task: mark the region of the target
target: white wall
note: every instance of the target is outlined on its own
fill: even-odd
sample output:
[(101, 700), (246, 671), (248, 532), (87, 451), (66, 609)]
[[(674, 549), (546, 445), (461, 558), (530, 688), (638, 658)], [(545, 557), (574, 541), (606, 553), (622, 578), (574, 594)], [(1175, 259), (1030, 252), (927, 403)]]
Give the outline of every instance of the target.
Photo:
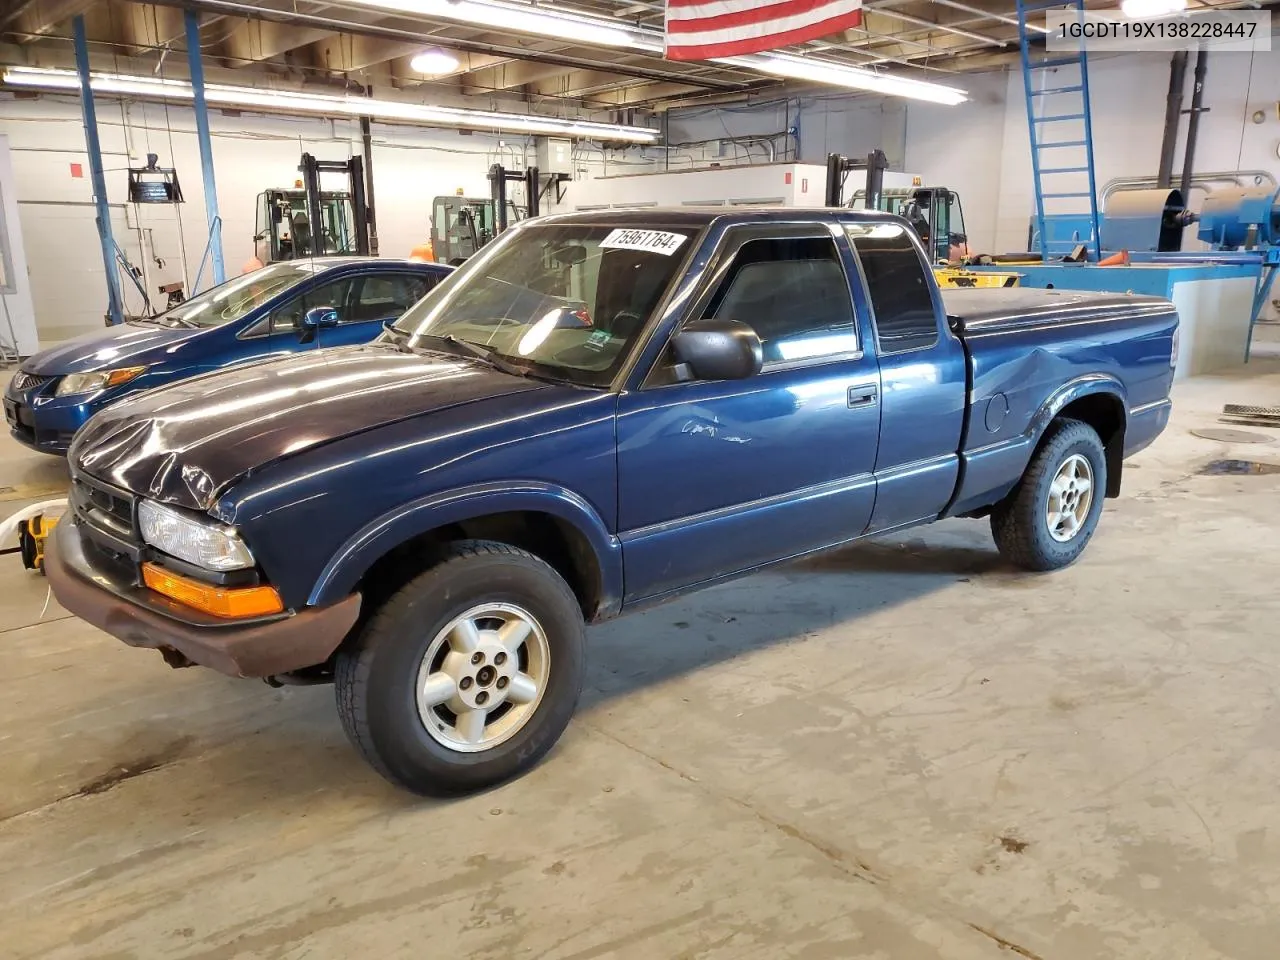
[[(11, 141), (19, 215), (24, 234), (38, 330), (44, 344), (103, 327), (107, 298), (79, 102), (71, 98), (16, 99), (0, 93), (0, 133)], [(147, 152), (158, 153), (160, 166), (177, 168), (186, 202), (177, 208), (154, 206), (139, 208), (162, 266), (146, 264), (153, 299), (159, 303), (158, 284), (185, 278), (191, 291), (208, 236), (200, 160), (191, 109), (98, 99), (97, 112), (115, 238), (135, 266), (143, 266), (134, 208), (127, 204), (127, 166), (140, 166)], [(526, 166), (524, 139), (375, 124), (373, 153), (377, 225), (382, 256), (405, 256), (428, 235), (432, 197), (462, 189), (469, 195), (488, 196), (487, 169), (494, 161), (518, 168)], [(226, 114), (214, 110), (210, 116), (213, 156), (227, 274), (236, 275), (252, 254), (256, 195), (268, 187), (292, 187), (300, 155), (304, 150), (322, 159), (343, 159), (363, 151), (358, 122)], [(121, 282), (127, 310), (141, 312), (141, 297), (127, 281)], [(599, 171), (600, 157), (583, 155), (583, 169)], [(325, 175), (321, 184), (337, 188), (343, 180)], [(72, 163), (83, 165), (83, 178), (72, 178)], [(205, 267), (201, 290), (211, 283), (211, 267)]]

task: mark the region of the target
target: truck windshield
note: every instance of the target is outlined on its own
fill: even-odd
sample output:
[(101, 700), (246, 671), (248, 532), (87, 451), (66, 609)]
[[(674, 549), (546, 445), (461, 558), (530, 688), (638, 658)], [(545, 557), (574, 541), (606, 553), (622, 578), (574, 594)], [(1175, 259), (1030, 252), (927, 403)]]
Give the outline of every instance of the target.
[(467, 263), (397, 321), (394, 329), (410, 336), (410, 346), (431, 349), (441, 341), (462, 340), (483, 348), (495, 358), (543, 375), (587, 386), (606, 386), (622, 366), (680, 266), (692, 233), (686, 229), (638, 229), (580, 224), (535, 224), (510, 231)]
[(178, 305), (156, 318), (153, 322), (173, 326), (212, 327), (240, 319), (256, 308), (289, 289), (305, 281), (324, 268), (309, 260), (274, 263), (223, 283)]

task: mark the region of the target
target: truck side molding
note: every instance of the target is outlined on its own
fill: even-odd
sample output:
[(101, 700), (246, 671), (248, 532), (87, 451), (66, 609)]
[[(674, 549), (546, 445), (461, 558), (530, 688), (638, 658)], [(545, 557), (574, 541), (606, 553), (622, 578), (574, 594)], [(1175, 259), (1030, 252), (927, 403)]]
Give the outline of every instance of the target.
[(308, 607), (335, 603), (349, 594), (372, 565), (394, 548), (433, 529), (501, 513), (526, 512), (548, 514), (573, 526), (590, 546), (596, 563), (600, 589), (598, 615), (602, 618), (617, 615), (623, 594), (622, 546), (592, 505), (576, 493), (564, 487), (538, 481), (486, 482), (430, 495), (407, 503), (371, 521), (349, 538), (334, 554), (320, 574), (307, 600)]

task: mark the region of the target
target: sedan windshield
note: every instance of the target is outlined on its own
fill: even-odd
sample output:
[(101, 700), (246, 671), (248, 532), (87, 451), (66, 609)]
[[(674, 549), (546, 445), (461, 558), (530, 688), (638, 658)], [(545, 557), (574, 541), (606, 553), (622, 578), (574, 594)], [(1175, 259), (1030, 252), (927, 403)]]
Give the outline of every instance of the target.
[(274, 263), (226, 282), (189, 299), (156, 318), (154, 322), (175, 326), (212, 327), (240, 319), (256, 308), (289, 289), (305, 281), (326, 268), (311, 261), (301, 260)]
[(393, 329), (410, 336), (410, 346), (442, 350), (462, 341), (483, 349), (477, 354), (535, 374), (587, 386), (608, 386), (637, 342), (686, 254), (691, 233), (688, 229), (634, 229), (573, 223), (520, 226), (487, 247), (399, 320)]

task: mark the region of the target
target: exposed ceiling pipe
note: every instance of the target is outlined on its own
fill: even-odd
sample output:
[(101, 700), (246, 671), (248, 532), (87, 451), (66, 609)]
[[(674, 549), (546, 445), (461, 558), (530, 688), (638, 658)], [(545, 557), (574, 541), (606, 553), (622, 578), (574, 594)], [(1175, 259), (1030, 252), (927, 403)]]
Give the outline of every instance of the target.
[(1172, 182), (1172, 172), (1178, 132), (1180, 125), (1186, 70), (1188, 55), (1187, 51), (1177, 51), (1172, 56), (1170, 64), (1170, 78), (1166, 101), (1166, 111), (1157, 178), (1157, 187), (1170, 187)]
[(315, 27), (341, 33), (447, 47), (464, 52), (482, 53), (580, 69), (597, 70), (644, 79), (690, 84), (716, 90), (735, 91), (748, 89), (758, 85), (758, 81), (731, 81), (705, 78), (623, 63), (617, 60), (605, 61), (549, 53), (523, 48), (470, 40), (460, 40), (413, 31), (257, 6), (232, 0), (150, 0), (158, 6), (198, 9), (252, 19), (262, 19), (291, 25)]
[(1008, 46), (1012, 41), (999, 39), (978, 34), (947, 25), (900, 13), (887, 7), (877, 6), (868, 8), (879, 15), (886, 16), (904, 22), (914, 24), (934, 30), (964, 37), (989, 46), (1002, 47)]
[(1197, 142), (1200, 114), (1204, 112), (1203, 104), (1204, 82), (1207, 66), (1207, 49), (1202, 45), (1198, 51), (1195, 67), (1192, 100), (1189, 114), (1184, 161), (1180, 186), (1183, 197), (1186, 197), (1190, 187), (1194, 170), (1194, 161)]
[[(933, 0), (933, 3), (969, 13), (981, 18), (999, 22), (1014, 26), (1019, 26), (1018, 20), (1004, 15), (988, 11), (952, 0)], [(1028, 23), (1026, 28), (1031, 31), (1047, 35), (1050, 31), (1044, 27)]]

